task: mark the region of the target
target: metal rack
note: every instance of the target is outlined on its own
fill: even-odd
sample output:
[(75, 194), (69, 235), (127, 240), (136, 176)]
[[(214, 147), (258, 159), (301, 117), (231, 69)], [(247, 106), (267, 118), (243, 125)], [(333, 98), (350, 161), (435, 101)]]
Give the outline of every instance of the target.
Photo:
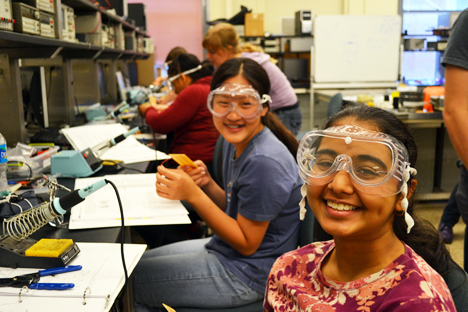
[[(100, 101), (99, 88), (96, 84), (98, 72), (98, 63), (104, 63), (108, 73), (111, 99), (117, 100), (116, 75), (111, 74), (118, 70), (128, 74), (128, 67), (137, 60), (150, 58), (150, 54), (131, 50), (110, 48), (79, 42), (72, 42), (15, 32), (0, 30), (0, 91), (2, 95), (0, 99), (0, 111), (3, 119), (0, 125), (0, 131), (5, 137), (10, 146), (20, 142), (27, 142), (28, 136), (25, 127), (25, 121), (22, 92), (23, 88), (21, 77), (28, 68), (41, 68), (41, 72), (45, 72), (49, 86), (45, 85), (49, 115), (50, 127), (58, 127), (64, 124), (72, 125), (75, 117), (75, 107), (80, 94), (74, 90), (89, 90), (90, 98)], [(100, 12), (103, 23), (119, 25), (126, 32), (136, 37), (148, 37), (148, 35), (120, 17), (107, 12), (89, 0), (55, 0), (55, 9), (56, 25), (60, 25), (61, 21), (60, 12), (62, 3), (74, 9), (76, 15), (96, 12)], [(59, 31), (57, 38), (63, 38)]]

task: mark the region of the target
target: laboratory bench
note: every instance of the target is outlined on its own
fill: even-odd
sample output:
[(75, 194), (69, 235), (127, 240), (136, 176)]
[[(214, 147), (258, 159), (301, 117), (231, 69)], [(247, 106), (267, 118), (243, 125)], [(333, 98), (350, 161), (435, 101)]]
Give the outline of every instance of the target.
[[(27, 132), (25, 125), (32, 122), (26, 118), (32, 113), (35, 119), (44, 119), (36, 122), (43, 128), (58, 128), (64, 125), (74, 126), (77, 106), (83, 104), (106, 103), (120, 103), (116, 73), (121, 72), (125, 78), (131, 79), (132, 86), (138, 84), (137, 62), (150, 58), (152, 54), (141, 43), (150, 40), (148, 35), (122, 18), (103, 9), (94, 2), (86, 0), (55, 0), (55, 32), (52, 38), (23, 32), (0, 29), (0, 92), (3, 96), (0, 100), (0, 109), (3, 115), (10, 116), (0, 124), (0, 131), (6, 139), (8, 146), (14, 146), (17, 142), (27, 142)], [(76, 37), (69, 38), (69, 30), (65, 26), (71, 24), (75, 30), (75, 25), (61, 9), (73, 10), (73, 17), (93, 16), (99, 18), (99, 24), (114, 29), (115, 44), (109, 44), (106, 40), (79, 42)]]

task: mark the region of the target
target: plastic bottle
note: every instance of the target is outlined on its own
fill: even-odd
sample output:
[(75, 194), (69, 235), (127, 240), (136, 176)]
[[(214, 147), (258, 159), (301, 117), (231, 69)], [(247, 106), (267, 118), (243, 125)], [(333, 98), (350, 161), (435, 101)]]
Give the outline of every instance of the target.
[(0, 196), (5, 196), (9, 194), (9, 189), (7, 177), (7, 146), (6, 141), (2, 134), (0, 132)]

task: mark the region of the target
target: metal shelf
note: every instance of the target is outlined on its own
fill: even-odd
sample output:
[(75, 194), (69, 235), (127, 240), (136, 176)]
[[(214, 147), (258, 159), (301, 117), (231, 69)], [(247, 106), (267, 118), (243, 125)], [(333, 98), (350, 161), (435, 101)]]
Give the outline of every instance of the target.
[(79, 14), (83, 12), (87, 13), (99, 11), (103, 14), (103, 18), (104, 22), (109, 21), (122, 24), (123, 28), (128, 30), (132, 30), (141, 35), (148, 37), (148, 35), (143, 31), (142, 31), (133, 25), (129, 23), (121, 17), (107, 12), (107, 9), (99, 6), (93, 2), (88, 0), (62, 0), (62, 3), (71, 7), (74, 8), (76, 14), (80, 15)]
[(102, 47), (80, 42), (73, 42), (20, 33), (0, 30), (0, 54), (8, 54), (10, 58), (51, 58), (59, 55), (66, 59), (84, 58), (103, 59), (147, 59), (151, 54), (142, 53), (129, 50), (122, 50)]

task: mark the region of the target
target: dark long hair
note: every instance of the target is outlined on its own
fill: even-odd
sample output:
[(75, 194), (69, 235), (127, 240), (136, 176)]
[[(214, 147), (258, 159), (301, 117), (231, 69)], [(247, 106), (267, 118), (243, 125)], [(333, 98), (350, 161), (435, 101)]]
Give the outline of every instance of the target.
[(214, 69), (213, 65), (207, 62), (200, 62), (196, 56), (192, 54), (183, 53), (178, 56), (174, 59), (172, 61), (169, 66), (168, 73), (169, 77), (174, 76), (185, 71), (196, 68), (197, 66), (202, 65), (201, 69), (187, 75), (192, 79), (192, 83), (204, 77), (209, 76), (213, 74)]
[[(409, 201), (408, 212), (413, 218), (415, 223), (409, 234), (407, 232), (407, 225), (403, 216), (395, 215), (393, 223), (393, 229), (397, 237), (413, 249), (418, 254), (433, 268), (444, 277), (447, 275), (450, 261), (455, 263), (445, 245), (442, 238), (435, 227), (428, 221), (415, 214), (414, 193)], [(415, 140), (408, 128), (401, 120), (392, 113), (381, 109), (355, 103), (354, 105), (348, 106), (329, 119), (325, 128), (331, 127), (339, 121), (345, 118), (352, 118), (357, 121), (361, 121), (373, 124), (379, 131), (392, 136), (404, 144), (408, 152), (410, 165), (414, 168), (417, 160), (417, 148)], [(411, 175), (408, 186), (415, 177)]]
[[(240, 74), (245, 78), (260, 95), (269, 94), (271, 86), (268, 76), (264, 69), (256, 62), (247, 58), (233, 58), (223, 63), (215, 72), (211, 85), (211, 90), (218, 88), (225, 81)], [(287, 129), (278, 117), (269, 111), (261, 119), (262, 123), (272, 131), (275, 135), (288, 149), (295, 158), (299, 144), (293, 133)], [(268, 106), (268, 103), (263, 104)]]

